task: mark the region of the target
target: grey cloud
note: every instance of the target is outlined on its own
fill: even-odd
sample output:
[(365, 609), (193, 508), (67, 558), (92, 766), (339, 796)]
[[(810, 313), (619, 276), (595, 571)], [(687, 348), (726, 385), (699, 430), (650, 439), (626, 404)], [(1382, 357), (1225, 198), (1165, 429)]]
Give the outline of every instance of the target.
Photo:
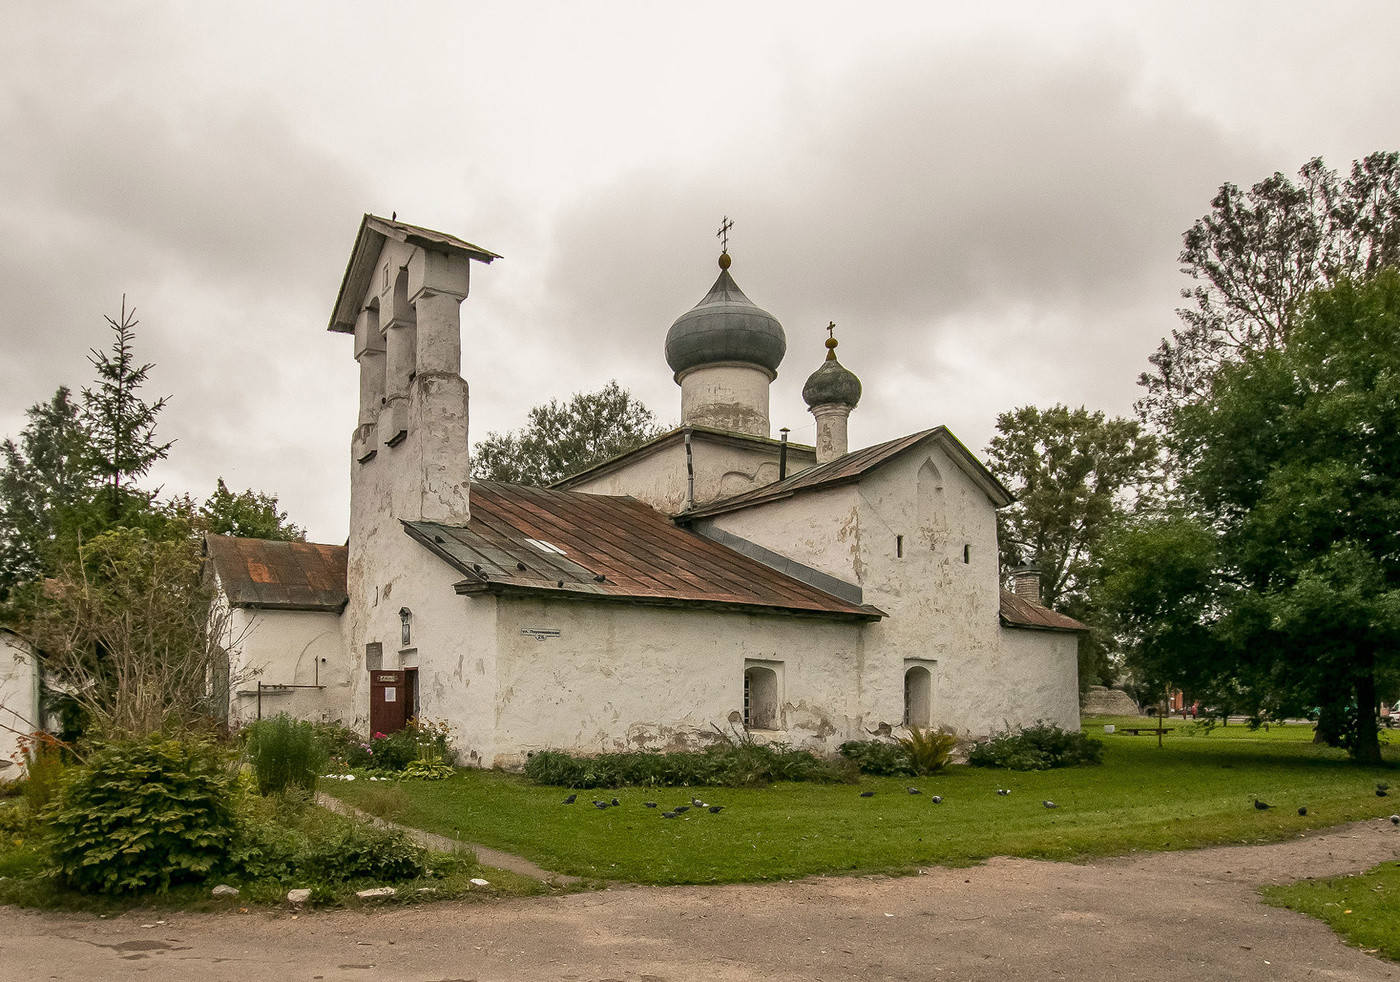
[[(1126, 412), (1146, 356), (1175, 321), (1180, 232), (1204, 211), (1217, 184), (1243, 168), (1270, 168), (1210, 122), (1165, 99), (1145, 97), (1139, 79), (1107, 48), (1056, 59), (1025, 49), (977, 60), (932, 52), (917, 60), (881, 67), (774, 120), (766, 133), (714, 133), (727, 152), (689, 177), (649, 170), (627, 175), (581, 202), (558, 223), (557, 257), (548, 282), (555, 343), (576, 344), (576, 358), (656, 376), (665, 328), (708, 287), (716, 248), (707, 235), (723, 212), (736, 216), (733, 274), (754, 300), (780, 317), (789, 332), (789, 354), (774, 397), (794, 401), (803, 377), (819, 362), (821, 329), (830, 318), (841, 324), (845, 363), (934, 381), (949, 368), (938, 360), (952, 344), (977, 360), (967, 368), (993, 376), (1013, 370), (1031, 373), (1010, 386), (972, 380), (938, 390), (967, 390), (976, 409), (971, 428), (987, 433), (996, 408), (987, 404), (987, 393), (1016, 390), (1046, 401), (1088, 401)], [(910, 426), (911, 407), (885, 403), (874, 377), (863, 421), (884, 436)], [(577, 264), (580, 254), (605, 257), (602, 263)]]

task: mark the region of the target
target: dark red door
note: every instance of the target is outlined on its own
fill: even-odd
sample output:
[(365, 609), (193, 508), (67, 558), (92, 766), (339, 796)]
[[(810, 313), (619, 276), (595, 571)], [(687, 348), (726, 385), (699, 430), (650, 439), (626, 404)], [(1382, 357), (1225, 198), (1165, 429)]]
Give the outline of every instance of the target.
[(403, 729), (407, 718), (407, 701), (404, 688), (405, 675), (403, 671), (380, 671), (370, 672), (370, 726), (371, 736), (378, 734), (391, 734)]

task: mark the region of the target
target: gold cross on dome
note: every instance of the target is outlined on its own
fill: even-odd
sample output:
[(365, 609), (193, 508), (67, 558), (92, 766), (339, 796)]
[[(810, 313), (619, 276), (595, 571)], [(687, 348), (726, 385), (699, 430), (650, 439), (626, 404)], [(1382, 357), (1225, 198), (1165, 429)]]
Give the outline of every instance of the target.
[(835, 326), (834, 321), (830, 322), (828, 327), (829, 337), (834, 338), (834, 332)]
[(733, 227), (733, 223), (726, 215), (722, 219), (722, 223), (717, 233), (717, 237), (721, 237), (722, 247), (722, 252), (727, 252), (727, 243), (728, 231)]

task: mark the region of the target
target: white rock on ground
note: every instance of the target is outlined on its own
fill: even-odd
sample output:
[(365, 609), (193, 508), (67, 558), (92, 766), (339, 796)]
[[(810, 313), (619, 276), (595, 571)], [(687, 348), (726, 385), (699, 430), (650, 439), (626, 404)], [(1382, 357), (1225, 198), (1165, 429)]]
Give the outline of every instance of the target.
[(484, 879), (478, 878), (474, 878), (469, 881), (476, 886), (489, 886), (489, 881)]
[(287, 894), (287, 900), (294, 904), (303, 904), (310, 900), (311, 890), (304, 888), (289, 890)]
[(214, 887), (211, 892), (213, 897), (238, 897), (240, 890), (225, 884), (219, 884)]
[(356, 896), (362, 899), (370, 899), (391, 897), (396, 895), (396, 889), (392, 887), (384, 887), (374, 888), (358, 891)]

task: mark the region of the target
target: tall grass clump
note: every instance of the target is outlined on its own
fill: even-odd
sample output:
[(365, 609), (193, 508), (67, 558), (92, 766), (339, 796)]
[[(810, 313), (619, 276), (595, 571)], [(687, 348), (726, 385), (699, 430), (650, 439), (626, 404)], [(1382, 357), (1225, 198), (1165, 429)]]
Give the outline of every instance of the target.
[(252, 766), (259, 793), (265, 796), (284, 793), (290, 786), (312, 791), (326, 762), (326, 752), (314, 724), (283, 714), (261, 720), (252, 725), (247, 748), (247, 756)]
[(934, 730), (928, 729), (923, 730), (911, 724), (908, 728), (908, 735), (899, 739), (899, 744), (905, 751), (909, 758), (915, 774), (922, 776), (930, 775), (943, 770), (948, 764), (957, 745), (957, 738), (955, 734), (945, 729)]

